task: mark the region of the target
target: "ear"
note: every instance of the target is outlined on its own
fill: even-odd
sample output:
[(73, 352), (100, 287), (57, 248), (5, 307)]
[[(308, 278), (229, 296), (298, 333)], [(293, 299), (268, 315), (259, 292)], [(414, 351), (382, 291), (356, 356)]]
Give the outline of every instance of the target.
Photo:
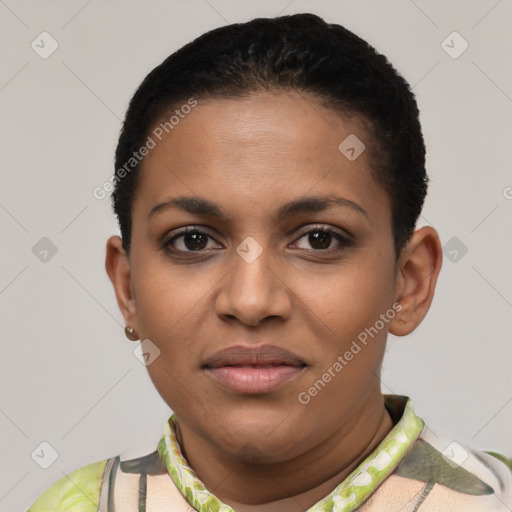
[(111, 236), (107, 241), (106, 248), (105, 269), (113, 285), (118, 305), (126, 324), (131, 326), (138, 332), (134, 296), (131, 284), (131, 274), (129, 258), (122, 246), (122, 239), (118, 236)]
[(389, 332), (397, 336), (403, 336), (409, 334), (419, 325), (426, 315), (430, 307), (433, 297), (438, 276), (440, 272), (442, 263), (442, 249), (438, 233), (435, 229), (429, 226), (425, 226), (415, 231), (406, 245), (402, 250), (398, 262), (395, 298), (395, 302), (400, 303), (402, 307), (390, 323)]

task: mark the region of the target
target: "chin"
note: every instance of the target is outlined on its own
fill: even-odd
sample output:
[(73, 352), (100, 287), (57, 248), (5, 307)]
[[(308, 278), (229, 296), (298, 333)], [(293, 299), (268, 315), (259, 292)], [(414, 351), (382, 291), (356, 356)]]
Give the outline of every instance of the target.
[[(239, 414), (235, 411), (232, 415), (223, 415), (223, 439), (217, 439), (217, 443), (224, 444), (224, 450), (243, 461), (251, 464), (258, 463), (266, 463), (283, 461), (292, 458), (296, 449), (303, 443), (299, 438), (301, 430), (297, 428), (297, 424), (289, 410), (285, 410), (281, 407), (280, 412), (266, 413), (262, 411), (256, 416), (254, 410), (251, 415), (246, 413)], [(286, 414), (290, 414), (287, 419)]]
[(296, 456), (294, 452), (300, 444), (299, 440), (291, 440), (289, 436), (286, 440), (276, 438), (273, 442), (261, 437), (255, 436), (253, 440), (244, 439), (240, 439), (238, 443), (229, 450), (230, 455), (236, 458), (243, 463), (252, 465), (257, 464), (273, 464), (290, 460)]

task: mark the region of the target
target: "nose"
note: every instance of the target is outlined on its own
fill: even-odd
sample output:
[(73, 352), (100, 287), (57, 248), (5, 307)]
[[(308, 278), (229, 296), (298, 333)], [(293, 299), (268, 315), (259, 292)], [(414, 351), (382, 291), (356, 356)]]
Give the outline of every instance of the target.
[[(224, 320), (235, 318), (246, 325), (254, 327), (264, 320), (270, 317), (275, 317), (283, 321), (290, 317), (292, 306), (290, 296), (290, 291), (286, 284), (282, 270), (278, 268), (276, 263), (272, 258), (269, 250), (264, 250), (254, 259), (254, 247), (248, 246), (242, 247), (232, 253), (231, 270), (222, 282), (222, 288), (217, 296), (215, 305), (217, 315)], [(249, 250), (244, 253), (244, 248)]]

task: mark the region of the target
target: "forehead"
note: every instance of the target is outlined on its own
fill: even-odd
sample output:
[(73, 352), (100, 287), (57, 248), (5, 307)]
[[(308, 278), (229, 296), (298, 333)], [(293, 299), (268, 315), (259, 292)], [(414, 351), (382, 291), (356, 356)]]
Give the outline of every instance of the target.
[(308, 195), (340, 195), (386, 218), (390, 213), (390, 204), (386, 193), (373, 179), (368, 156), (370, 141), (357, 116), (350, 119), (322, 106), (313, 98), (305, 94), (292, 92), (276, 94), (261, 93), (238, 99), (211, 99), (178, 116), (174, 115), (173, 124), (167, 123), (174, 112), (162, 116), (151, 133), (156, 145), (143, 160), (135, 208), (148, 212), (166, 197), (181, 195), (206, 197), (241, 211), (257, 205), (260, 211), (269, 212), (290, 199)]

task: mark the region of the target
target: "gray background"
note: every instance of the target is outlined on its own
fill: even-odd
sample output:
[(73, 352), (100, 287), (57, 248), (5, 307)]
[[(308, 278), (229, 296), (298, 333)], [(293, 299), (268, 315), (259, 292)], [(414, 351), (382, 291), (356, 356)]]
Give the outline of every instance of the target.
[[(421, 223), (435, 226), (447, 248), (436, 296), (427, 320), (407, 338), (390, 338), (383, 373), (383, 391), (411, 395), (416, 410), (439, 435), (482, 449), (494, 449), (512, 456), (511, 321), (511, 152), (512, 40), (510, 28), (511, 1), (290, 1), (190, 0), (186, 1), (28, 1), (0, 0), (0, 42), (4, 51), (0, 79), (2, 186), (0, 190), (0, 215), (2, 234), (2, 263), (0, 273), (1, 354), (0, 445), (0, 510), (24, 510), (54, 481), (84, 465), (119, 453), (134, 456), (154, 450), (170, 411), (153, 388), (145, 368), (132, 353), (137, 345), (124, 339), (122, 319), (104, 268), (105, 240), (118, 229), (108, 199), (96, 200), (91, 192), (113, 173), (113, 156), (120, 125), (130, 97), (144, 76), (174, 50), (209, 29), (255, 17), (310, 11), (359, 34), (386, 55), (411, 84), (418, 98), (427, 146), (431, 189)], [(441, 43), (456, 30), (470, 46), (456, 59), (447, 54)], [(30, 46), (46, 30), (60, 46), (45, 60)], [(45, 470), (30, 457), (35, 449), (42, 464), (52, 453), (42, 442), (50, 443), (59, 457)], [(43, 236), (52, 241), (58, 252), (40, 261)], [(453, 53), (461, 50), (461, 39), (447, 39)]]

